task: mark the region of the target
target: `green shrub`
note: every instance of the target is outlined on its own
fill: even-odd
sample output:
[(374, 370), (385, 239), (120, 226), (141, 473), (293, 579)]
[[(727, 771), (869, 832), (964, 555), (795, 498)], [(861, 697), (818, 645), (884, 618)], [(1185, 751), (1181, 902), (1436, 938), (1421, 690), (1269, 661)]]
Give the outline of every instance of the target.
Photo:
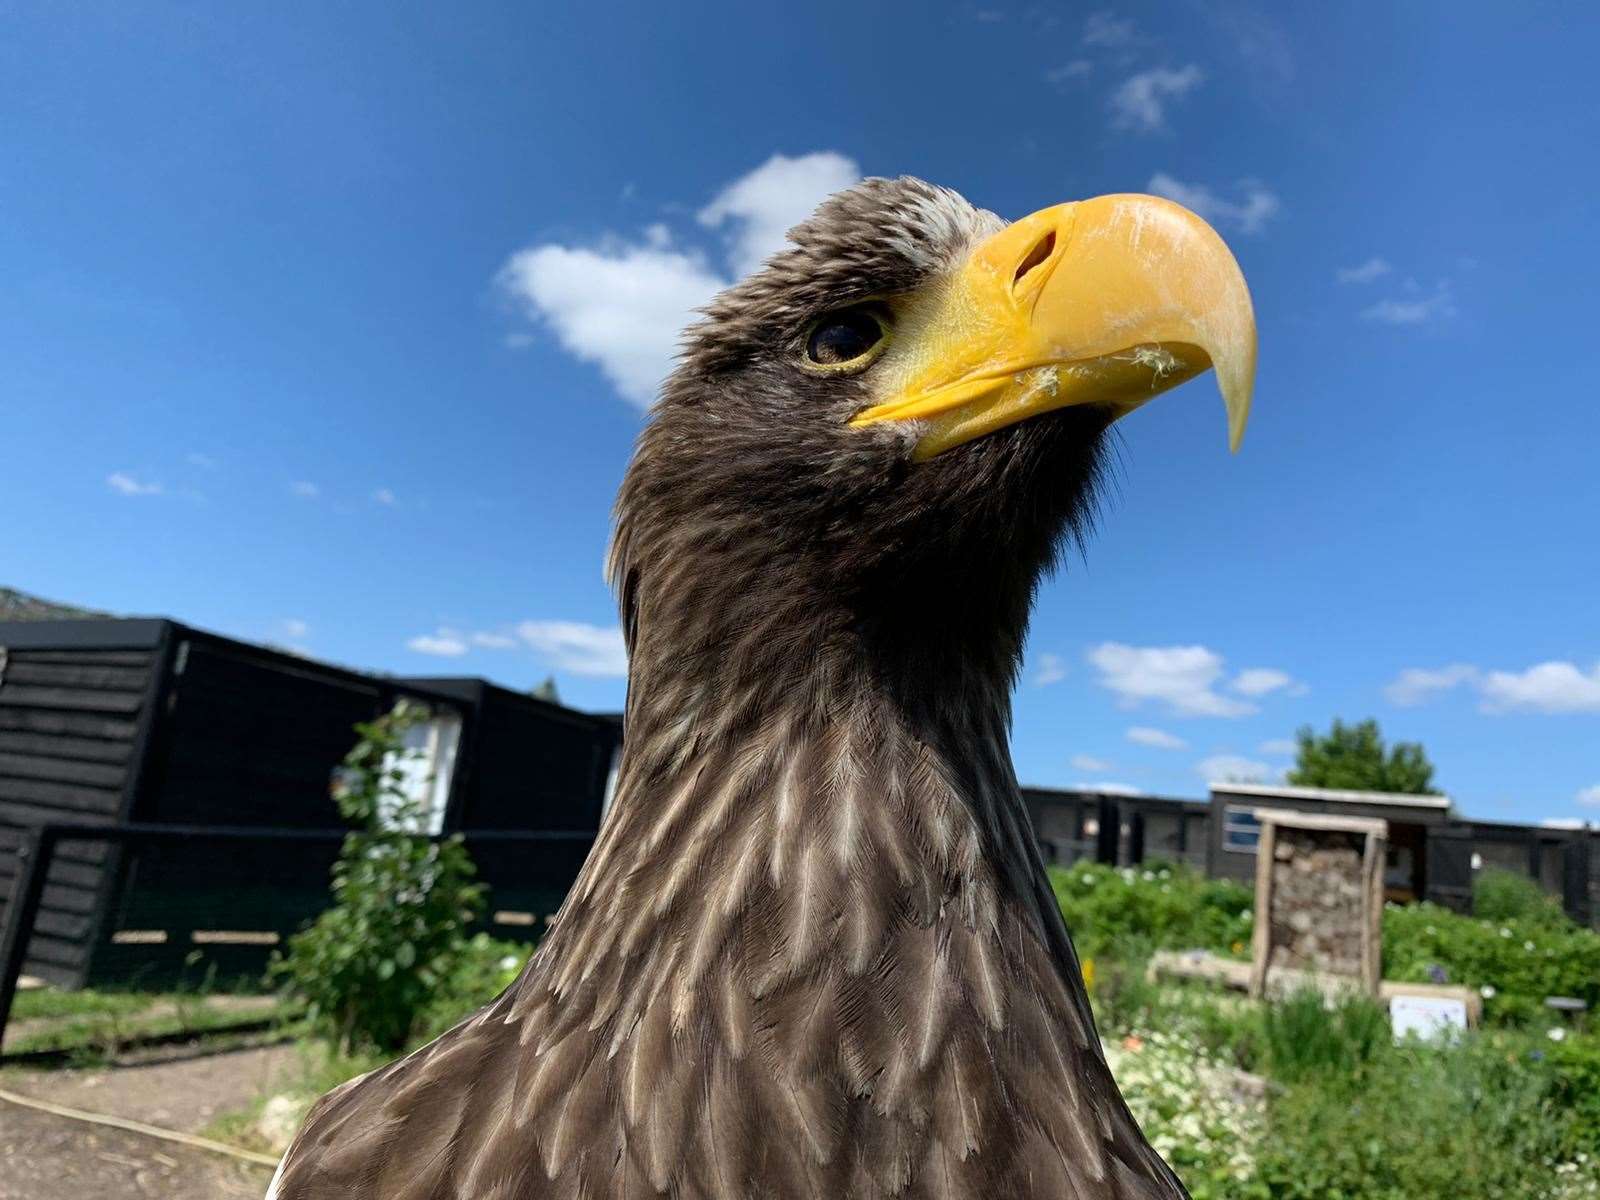
[(1537, 1024), (1552, 1019), (1543, 1002), (1548, 995), (1580, 997), (1593, 1008), (1600, 1003), (1600, 935), (1567, 921), (1558, 926), (1517, 918), (1489, 921), (1463, 916), (1431, 903), (1388, 908), (1384, 915), (1384, 977), (1404, 981), (1429, 982), (1441, 971), (1449, 982), (1478, 988), (1485, 997), (1485, 1021), (1501, 1025)]
[(499, 996), (519, 974), (532, 948), (525, 944), (493, 939), (488, 934), (480, 932), (464, 943), (436, 993), (423, 1010), (417, 1025), (416, 1038), (429, 1040), (455, 1025)]
[(1501, 922), (1514, 920), (1556, 929), (1568, 929), (1572, 924), (1555, 898), (1530, 878), (1507, 870), (1491, 868), (1478, 873), (1473, 886), (1473, 917), (1484, 920)]
[(359, 827), (346, 838), (332, 878), (333, 905), (289, 941), (287, 954), (276, 957), (269, 971), (307, 1001), (310, 1018), (335, 1038), (343, 1051), (373, 1048), (392, 1052), (404, 1046), (455, 970), (467, 927), (482, 905), (482, 888), (471, 881), (475, 869), (459, 836), (435, 842), (414, 832), (424, 827), (425, 807), (405, 790), (405, 731), (428, 714), (420, 705), (402, 704), (392, 713), (356, 728), (361, 740), (346, 757), (334, 797), (343, 816)]
[(1392, 1034), (1386, 1009), (1363, 996), (1349, 995), (1329, 1004), (1320, 992), (1308, 989), (1264, 1008), (1262, 1021), (1264, 1048), (1261, 1067), (1274, 1078), (1287, 1083), (1318, 1077), (1353, 1076), (1391, 1047)]
[(1355, 1076), (1310, 1076), (1273, 1102), (1269, 1111), (1269, 1129), (1258, 1154), (1255, 1184), (1274, 1200), (1560, 1200), (1595, 1195), (1592, 1164), (1581, 1159), (1574, 1117), (1558, 1103), (1550, 1076), (1483, 1039), (1471, 1037), (1458, 1045), (1436, 1049), (1412, 1045), (1379, 1057)]
[(1253, 892), (1236, 882), (1211, 880), (1185, 866), (1150, 861), (1139, 868), (1114, 868), (1084, 861), (1068, 869), (1052, 868), (1050, 874), (1053, 889), (1080, 956), (1094, 959), (1135, 946), (1144, 950), (1201, 948), (1236, 954), (1246, 952), (1251, 938)]

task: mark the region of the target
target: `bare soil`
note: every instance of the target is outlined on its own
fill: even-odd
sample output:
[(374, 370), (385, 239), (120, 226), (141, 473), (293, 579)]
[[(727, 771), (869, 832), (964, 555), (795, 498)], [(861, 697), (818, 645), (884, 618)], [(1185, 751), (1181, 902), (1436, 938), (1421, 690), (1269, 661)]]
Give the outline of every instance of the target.
[[(0, 1200), (145, 1200), (260, 1200), (270, 1177), (271, 1169), (165, 1141), (40, 1112), (0, 1101)], [(290, 1044), (210, 1054), (171, 1055), (156, 1061), (83, 1070), (9, 1071), (0, 1076), (0, 1086), (21, 1095), (191, 1133), (197, 1132), (224, 1110), (241, 1108), (295, 1072), (297, 1050)]]

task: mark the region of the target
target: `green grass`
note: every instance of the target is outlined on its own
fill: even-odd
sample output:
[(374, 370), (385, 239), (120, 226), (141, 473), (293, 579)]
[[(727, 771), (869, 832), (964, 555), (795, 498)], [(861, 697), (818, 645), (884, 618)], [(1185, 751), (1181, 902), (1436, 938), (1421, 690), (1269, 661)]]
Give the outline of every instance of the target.
[(14, 1000), (11, 1015), (13, 1021), (70, 1017), (86, 1017), (132, 1013), (148, 1007), (152, 1001), (150, 993), (88, 989), (66, 991), (48, 987), (18, 991)]

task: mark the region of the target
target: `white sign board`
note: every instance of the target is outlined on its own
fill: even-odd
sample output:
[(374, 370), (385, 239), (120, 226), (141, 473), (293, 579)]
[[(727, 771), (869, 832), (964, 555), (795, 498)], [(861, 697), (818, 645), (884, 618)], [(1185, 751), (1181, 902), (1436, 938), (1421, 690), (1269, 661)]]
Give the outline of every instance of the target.
[(1393, 1034), (1397, 1041), (1411, 1035), (1430, 1041), (1450, 1036), (1451, 1030), (1465, 1030), (1467, 1026), (1467, 1009), (1465, 1000), (1416, 996), (1394, 996), (1390, 1001), (1390, 1015)]

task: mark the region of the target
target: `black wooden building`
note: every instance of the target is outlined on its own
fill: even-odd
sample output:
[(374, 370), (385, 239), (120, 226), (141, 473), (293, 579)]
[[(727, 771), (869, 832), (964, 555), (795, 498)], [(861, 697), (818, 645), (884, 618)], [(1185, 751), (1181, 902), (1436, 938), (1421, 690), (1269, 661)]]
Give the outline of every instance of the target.
[[(409, 733), (418, 793), (429, 805), (429, 833), (463, 832), (490, 892), (491, 917), (500, 936), (533, 936), (579, 869), (602, 812), (621, 732), (616, 717), (582, 713), (474, 679), (400, 679), (348, 670), (156, 618), (0, 623), (0, 918), (20, 873), (16, 850), (26, 826), (58, 822), (336, 830), (342, 823), (329, 795), (330, 775), (354, 741), (353, 727), (408, 699), (427, 705), (431, 717)], [(127, 845), (92, 838), (62, 843), (53, 856), (24, 971), (66, 987), (166, 970), (198, 958), (226, 970), (258, 970), (270, 948), (323, 907), (338, 842), (212, 842), (199, 837), (182, 844)], [(565, 834), (545, 841), (510, 836), (530, 830)]]

